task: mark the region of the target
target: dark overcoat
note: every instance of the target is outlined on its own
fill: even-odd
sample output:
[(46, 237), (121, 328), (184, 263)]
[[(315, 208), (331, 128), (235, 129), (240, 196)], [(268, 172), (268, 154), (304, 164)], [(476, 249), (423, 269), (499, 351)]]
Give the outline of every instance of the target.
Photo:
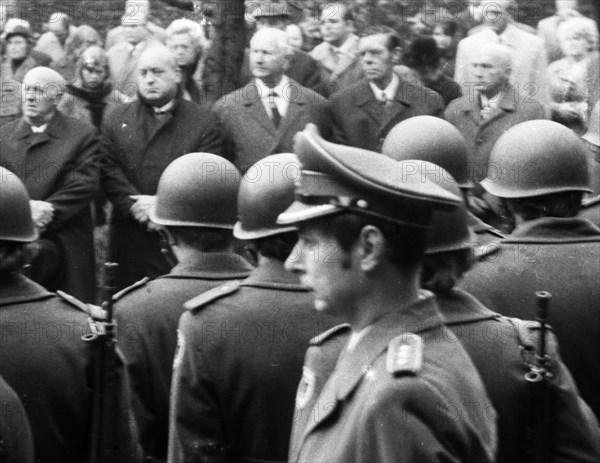
[(600, 342), (600, 288), (598, 276), (600, 269), (600, 230), (589, 221), (578, 218), (543, 218), (523, 223), (481, 259), (462, 281), (461, 287), (472, 294), (489, 308), (504, 315), (524, 319), (536, 319), (536, 291), (545, 290), (553, 294), (549, 311), (549, 320), (560, 344), (562, 359), (572, 373), (583, 399), (590, 405), (596, 416), (600, 417)]
[(384, 140), (389, 131), (398, 123), (411, 117), (422, 115), (441, 116), (444, 107), (442, 97), (435, 92), (419, 84), (407, 82), (400, 78), (400, 83), (394, 99), (385, 107), (375, 96), (367, 80), (363, 79), (349, 87), (343, 89), (331, 96), (326, 107), (327, 117), (324, 122), (329, 126), (320, 127), (324, 135), (333, 142), (365, 149), (380, 152)]
[(98, 145), (94, 127), (57, 112), (49, 122), (46, 131), (35, 135), (23, 118), (8, 124), (0, 130), (0, 165), (14, 172), (24, 183), (32, 200), (48, 201), (54, 208), (54, 219), (40, 237), (56, 243), (60, 251), (60, 276), (47, 287), (51, 290), (61, 289), (85, 301), (93, 302), (95, 295), (95, 282), (93, 230), (89, 205), (98, 187)]
[[(535, 405), (532, 397), (531, 384), (524, 379), (529, 370), (525, 353), (538, 346), (539, 332), (537, 323), (518, 319), (508, 319), (490, 310), (468, 293), (457, 289), (436, 293), (436, 298), (447, 325), (455, 334), (473, 361), (482, 379), (492, 403), (498, 414), (498, 448), (497, 463), (523, 463), (531, 461), (531, 443), (527, 438), (535, 424), (530, 418)], [(548, 351), (553, 357), (551, 367), (553, 374), (548, 390), (552, 397), (552, 408), (549, 412), (553, 427), (553, 434), (549, 443), (554, 463), (576, 461), (591, 463), (600, 459), (600, 431), (592, 412), (579, 396), (577, 389), (570, 373), (560, 359), (554, 338), (548, 342)]]
[(273, 124), (264, 106), (256, 84), (252, 82), (241, 88), (226, 95), (214, 104), (214, 109), (222, 123), (223, 137), (223, 149), (224, 155), (229, 158), (243, 174), (254, 164), (261, 159), (272, 154), (289, 152), (293, 152), (294, 135), (305, 128), (306, 124), (310, 122), (316, 123), (319, 118), (318, 109), (325, 100), (322, 96), (290, 79), (289, 83), (285, 88), (284, 98), (288, 99), (288, 108), (278, 127)]
[(141, 445), (146, 455), (162, 460), (167, 458), (169, 398), (173, 362), (177, 341), (177, 328), (184, 302), (212, 288), (234, 280), (246, 278), (253, 268), (236, 254), (216, 253), (206, 253), (201, 258), (182, 262), (175, 266), (170, 273), (153, 280), (143, 280), (124, 290), (116, 296), (115, 309), (116, 317), (119, 324), (118, 339), (128, 369), (132, 391), (132, 404), (138, 427)]
[(296, 276), (285, 272), (281, 262), (272, 261), (259, 267), (239, 285), (226, 285), (206, 293), (193, 303), (194, 307), (182, 316), (179, 327), (181, 334), (179, 349), (175, 365), (172, 394), (169, 461), (286, 461), (294, 406), (294, 395), (301, 375), (303, 358), (310, 338), (333, 324), (331, 320), (315, 312), (311, 294), (300, 284)]
[(154, 115), (152, 107), (140, 100), (113, 108), (107, 115), (102, 136), (102, 185), (114, 208), (109, 242), (111, 258), (119, 263), (119, 287), (125, 287), (147, 276), (153, 278), (168, 273), (171, 267), (160, 252), (160, 240), (157, 233), (148, 231), (146, 226), (135, 221), (129, 211), (134, 202), (130, 195), (155, 195), (161, 174), (171, 162), (182, 155), (194, 152), (205, 152), (220, 154), (220, 138), (218, 121), (211, 112), (185, 100), (177, 99), (174, 109), (160, 122)]
[[(2, 280), (0, 287), (0, 324), (2, 331), (0, 338), (0, 373), (18, 394), (28, 415), (35, 444), (35, 461), (41, 463), (80, 463), (87, 460), (91, 429), (92, 350), (90, 345), (80, 338), (90, 332), (87, 314), (20, 274)], [(116, 376), (117, 400), (117, 418), (115, 424), (118, 450), (114, 462), (133, 463), (140, 461), (135, 428), (131, 424), (128, 393), (123, 370), (119, 365)]]

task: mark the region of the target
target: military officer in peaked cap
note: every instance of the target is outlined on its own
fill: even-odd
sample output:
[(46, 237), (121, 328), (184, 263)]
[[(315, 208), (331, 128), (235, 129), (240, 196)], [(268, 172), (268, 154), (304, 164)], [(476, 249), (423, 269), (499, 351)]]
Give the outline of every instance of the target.
[[(34, 444), (35, 461), (47, 463), (81, 463), (89, 458), (93, 403), (90, 392), (94, 386), (90, 372), (97, 366), (93, 360), (94, 349), (81, 338), (89, 332), (88, 313), (81, 310), (84, 304), (63, 293), (55, 294), (24, 276), (21, 271), (27, 260), (28, 250), (26, 246), (39, 236), (32, 220), (29, 198), (24, 183), (12, 172), (0, 166), (0, 327), (0, 374), (11, 386), (20, 398), (30, 423)], [(141, 460), (137, 444), (137, 436), (130, 420), (129, 396), (122, 365), (118, 364), (113, 379), (117, 393), (115, 407), (117, 411), (114, 423), (115, 437), (114, 463), (135, 463)], [(0, 460), (4, 461), (1, 448), (10, 444), (10, 435), (0, 438)], [(2, 421), (8, 410), (2, 402)], [(27, 435), (20, 437), (25, 442)]]
[(301, 375), (303, 359), (309, 339), (334, 324), (333, 320), (312, 310), (312, 297), (296, 276), (285, 271), (284, 262), (297, 241), (295, 226), (280, 226), (276, 224), (277, 215), (292, 203), (294, 196), (294, 182), (300, 173), (296, 155), (285, 153), (268, 156), (252, 166), (243, 178), (238, 195), (239, 219), (234, 228), (235, 238), (246, 240), (259, 265), (244, 281), (232, 282), (200, 295), (186, 304), (188, 310), (180, 320), (181, 341), (173, 384), (169, 455), (169, 462), (206, 461), (213, 457), (219, 461), (286, 461), (293, 414), (296, 388)]
[[(502, 316), (486, 307), (470, 294), (455, 287), (471, 265), (474, 240), (468, 225), (468, 214), (465, 206), (461, 205), (456, 210), (448, 212), (434, 212), (422, 272), (423, 287), (433, 292), (447, 325), (456, 335), (476, 366), (498, 415), (498, 448), (497, 463), (508, 463), (532, 461), (543, 461), (544, 454), (554, 462), (596, 462), (600, 457), (600, 430), (591, 410), (580, 397), (571, 375), (559, 357), (555, 338), (548, 335), (547, 347), (551, 360), (549, 367), (552, 375), (546, 387), (552, 405), (547, 409), (548, 419), (553, 425), (543, 436), (539, 424), (532, 420), (537, 407), (532, 391), (532, 384), (525, 378), (534, 371), (533, 356), (539, 347), (540, 332), (538, 323)], [(459, 187), (448, 173), (439, 167), (430, 164), (423, 167), (429, 178), (453, 193), (460, 194)], [(538, 442), (528, 436), (538, 435)], [(540, 450), (540, 441), (544, 448)]]
[[(421, 160), (430, 162), (444, 169), (434, 169), (437, 176), (444, 170), (456, 181), (465, 200), (469, 204), (470, 193), (474, 186), (470, 179), (467, 146), (465, 139), (458, 129), (448, 122), (434, 116), (416, 116), (401, 122), (394, 126), (385, 139), (382, 148), (382, 153), (398, 161), (407, 160)], [(472, 237), (479, 246), (497, 242), (504, 238), (504, 234), (492, 226), (482, 221), (471, 212), (467, 211), (468, 224), (473, 233)]]
[(491, 194), (506, 199), (508, 207), (515, 218), (516, 228), (499, 246), (482, 257), (478, 263), (463, 279), (461, 286), (479, 299), (488, 307), (504, 315), (530, 319), (535, 317), (534, 291), (545, 290), (552, 292), (549, 321), (560, 343), (563, 360), (572, 373), (582, 396), (600, 419), (600, 318), (600, 286), (598, 282), (598, 263), (600, 259), (600, 229), (589, 221), (578, 216), (583, 193), (589, 192), (587, 154), (581, 140), (569, 129), (555, 122), (539, 120), (525, 122), (513, 127), (501, 136), (491, 152), (489, 176), (480, 183)]
[[(342, 326), (313, 341), (311, 348), (323, 346), (322, 364), (312, 370), (306, 361), (297, 397), (297, 406), (312, 405), (306, 426), (294, 426), (289, 458), (292, 462), (417, 462), (438, 461), (483, 462), (494, 461), (496, 452), (496, 415), (473, 364), (455, 336), (445, 327), (433, 295), (420, 289), (419, 273), (431, 214), (434, 209), (453, 209), (461, 199), (423, 177), (418, 172), (408, 173), (406, 164), (368, 151), (325, 142), (311, 126), (299, 134), (294, 149), (302, 165), (295, 201), (277, 220), (282, 225), (298, 225), (299, 241), (285, 264), (313, 293), (315, 310), (347, 322), (349, 328)], [(328, 346), (333, 340), (348, 338), (337, 359), (338, 349)]]
[(155, 207), (150, 212), (151, 221), (162, 228), (178, 264), (167, 274), (150, 281), (146, 278), (116, 294), (115, 311), (119, 323), (118, 340), (123, 350), (131, 379), (133, 404), (141, 441), (146, 456), (159, 460), (167, 459), (169, 396), (173, 360), (177, 342), (177, 328), (184, 302), (217, 286), (246, 277), (253, 267), (233, 251), (233, 239), (232, 230), (237, 217), (236, 202), (241, 175), (230, 162), (219, 156), (208, 153), (189, 153), (175, 160), (165, 169), (158, 183)]

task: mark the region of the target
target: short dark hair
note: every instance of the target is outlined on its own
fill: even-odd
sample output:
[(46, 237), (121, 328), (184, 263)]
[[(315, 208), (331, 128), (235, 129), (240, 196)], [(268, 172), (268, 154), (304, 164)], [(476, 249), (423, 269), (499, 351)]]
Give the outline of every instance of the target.
[(176, 226), (170, 226), (166, 229), (177, 239), (180, 240), (185, 244), (198, 250), (204, 252), (216, 252), (223, 251), (229, 248), (233, 241), (232, 231), (228, 229)]
[(265, 257), (274, 259), (283, 262), (287, 259), (296, 244), (298, 237), (297, 232), (293, 231), (249, 241), (248, 246), (253, 253), (257, 253)]
[(377, 227), (385, 237), (388, 250), (386, 254), (388, 261), (401, 269), (414, 268), (421, 263), (425, 251), (427, 234), (421, 229), (397, 223), (349, 212), (343, 212), (333, 216), (329, 216), (323, 219), (317, 219), (316, 222), (323, 222), (320, 226), (328, 236), (334, 238), (345, 252), (349, 251), (356, 242), (362, 229), (367, 225), (371, 225)]
[(520, 215), (526, 220), (532, 220), (543, 217), (553, 217), (566, 218), (576, 216), (580, 210), (583, 193), (578, 191), (569, 191), (527, 198), (507, 199), (508, 205), (512, 210)]
[(23, 267), (26, 263), (26, 256), (24, 249), (25, 244), (20, 242), (4, 241), (0, 241), (0, 281), (1, 281), (15, 274), (20, 272)]
[(380, 25), (375, 25), (367, 27), (367, 28), (358, 36), (362, 38), (382, 34), (387, 36), (387, 45), (388, 50), (392, 51), (397, 48), (402, 46), (402, 43), (400, 37), (396, 31), (392, 28), (388, 26)]
[(460, 280), (463, 274), (467, 272), (473, 264), (472, 249), (462, 249), (457, 250), (424, 255), (421, 279), (421, 284), (423, 288), (434, 292), (446, 292), (452, 289)]

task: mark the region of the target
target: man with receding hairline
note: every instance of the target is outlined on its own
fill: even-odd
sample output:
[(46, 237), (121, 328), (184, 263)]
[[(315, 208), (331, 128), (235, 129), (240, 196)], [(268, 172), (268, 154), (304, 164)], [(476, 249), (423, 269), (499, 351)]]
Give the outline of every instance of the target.
[(500, 229), (509, 232), (510, 224), (503, 222), (502, 217), (504, 213), (496, 200), (479, 186), (479, 182), (487, 175), (489, 157), (494, 143), (506, 130), (515, 125), (528, 120), (546, 118), (546, 111), (543, 105), (534, 100), (527, 100), (509, 81), (513, 66), (512, 52), (505, 46), (486, 42), (473, 51), (470, 59), (473, 89), (449, 104), (444, 113), (444, 118), (458, 128), (467, 141), (470, 179), (475, 185), (469, 206), (475, 214), (483, 220)]
[(162, 44), (147, 49), (140, 55), (137, 67), (137, 101), (115, 108), (107, 114), (101, 145), (105, 151), (102, 173), (102, 183), (109, 199), (114, 205), (110, 244), (111, 257), (120, 264), (119, 287), (125, 287), (146, 276), (153, 278), (169, 272), (171, 266), (162, 254), (159, 235), (148, 221), (148, 211), (153, 202), (160, 175), (169, 163), (184, 154), (192, 152), (208, 152), (218, 154), (220, 150), (220, 130), (216, 117), (209, 111), (181, 98), (181, 93), (178, 87), (181, 78), (175, 57), (169, 49)]
[(53, 291), (60, 289), (88, 302), (94, 301), (95, 287), (92, 228), (89, 204), (97, 188), (98, 172), (96, 162), (98, 147), (93, 126), (63, 115), (56, 108), (63, 94), (65, 81), (56, 71), (46, 67), (37, 67), (30, 70), (24, 77), (22, 85), (22, 117), (4, 126), (0, 133), (0, 165), (9, 169), (22, 179), (32, 200), (32, 218), (41, 233), (40, 240), (36, 242), (37, 254), (30, 268), (30, 277)]
[(255, 33), (250, 43), (250, 69), (254, 78), (250, 83), (221, 98), (213, 107), (223, 124), (223, 152), (243, 174), (256, 162), (271, 154), (292, 151), (294, 135), (305, 127), (308, 122), (315, 122), (318, 117), (316, 108), (324, 102), (324, 98), (315, 92), (301, 85), (286, 75), (289, 64), (289, 57), (293, 51), (287, 40), (286, 32), (273, 28), (263, 28)]

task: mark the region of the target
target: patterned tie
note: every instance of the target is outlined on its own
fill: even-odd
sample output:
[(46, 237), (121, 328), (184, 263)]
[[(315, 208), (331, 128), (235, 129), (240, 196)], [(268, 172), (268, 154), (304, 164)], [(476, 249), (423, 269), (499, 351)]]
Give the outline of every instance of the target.
[(275, 97), (279, 96), (278, 95), (274, 90), (271, 90), (269, 94), (269, 101), (268, 99), (271, 115), (271, 119), (275, 127), (278, 128), (282, 118), (281, 115), (278, 110), (277, 106), (275, 102)]

